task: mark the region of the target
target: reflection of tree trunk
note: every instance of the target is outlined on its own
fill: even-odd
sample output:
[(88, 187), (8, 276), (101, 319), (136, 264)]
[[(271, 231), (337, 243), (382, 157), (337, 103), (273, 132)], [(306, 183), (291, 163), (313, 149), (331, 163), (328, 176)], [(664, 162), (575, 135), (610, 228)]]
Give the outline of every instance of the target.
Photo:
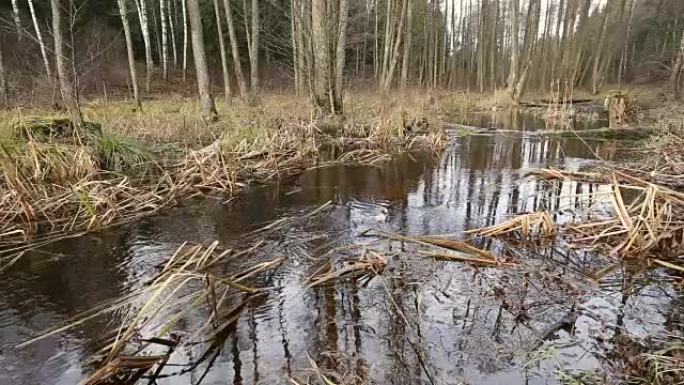
[(201, 100), (203, 119), (214, 121), (218, 119), (218, 115), (215, 107), (213, 98), (210, 92), (210, 86), (204, 46), (201, 15), (198, 0), (187, 0), (187, 8), (190, 24), (192, 44), (199, 94)]
[(62, 97), (64, 103), (67, 109), (73, 124), (80, 129), (83, 125), (83, 119), (76, 98), (74, 87), (72, 81), (69, 76), (66, 66), (66, 57), (64, 52), (61, 19), (61, 0), (50, 0), (52, 19), (52, 27), (53, 31), (55, 59)]

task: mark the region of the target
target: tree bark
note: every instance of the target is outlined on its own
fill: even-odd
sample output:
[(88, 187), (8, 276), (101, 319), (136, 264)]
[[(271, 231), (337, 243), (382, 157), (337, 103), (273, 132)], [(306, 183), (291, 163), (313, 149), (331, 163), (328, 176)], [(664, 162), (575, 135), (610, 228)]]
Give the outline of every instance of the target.
[(6, 69), (5, 69), (3, 53), (4, 49), (4, 36), (0, 35), (0, 105), (4, 106), (8, 106), (8, 95), (7, 80)]
[(259, 41), (260, 29), (259, 0), (252, 0), (251, 5), (251, 28), (250, 57), (251, 61), (250, 65), (251, 85), (252, 92), (257, 92), (259, 88)]
[(130, 28), (128, 17), (127, 0), (117, 0), (118, 5), (123, 27), (126, 44), (129, 69), (134, 96), (135, 103), (138, 109), (142, 109), (142, 105), (138, 85), (134, 54), (133, 47), (133, 43)]
[(174, 0), (170, 0), (167, 4), (167, 12), (168, 22), (170, 37), (172, 51), (173, 61), (173, 67), (176, 68), (178, 61), (178, 56), (176, 42), (176, 38), (174, 20), (175, 9), (176, 5), (175, 6)]
[(66, 57), (64, 52), (61, 19), (61, 0), (50, 0), (52, 19), (52, 30), (54, 41), (54, 48), (57, 72), (59, 80), (62, 98), (69, 114), (73, 125), (79, 130), (83, 125), (83, 119), (76, 99), (74, 87), (72, 81), (69, 76), (65, 61)]
[(161, 61), (162, 63), (162, 77), (165, 82), (168, 77), (168, 38), (167, 23), (165, 6), (166, 0), (159, 0), (160, 16), (161, 27), (162, 53)]
[(408, 77), (410, 61), (410, 53), (412, 34), (413, 4), (412, 0), (408, 0), (407, 19), (405, 32), (402, 63), (401, 78), (401, 88), (404, 89), (406, 88), (408, 81)]
[(592, 74), (592, 94), (594, 95), (598, 94), (598, 88), (601, 81), (602, 74), (601, 67), (601, 53), (603, 49), (605, 42), (607, 30), (609, 13), (609, 4), (606, 4), (602, 21), (601, 32), (600, 31), (599, 41), (595, 49), (593, 61)]
[(192, 46), (199, 94), (202, 107), (202, 115), (205, 120), (210, 121), (214, 121), (218, 120), (218, 114), (210, 90), (210, 86), (204, 44), (201, 15), (198, 0), (187, 0), (187, 8), (190, 25)]
[(519, 0), (511, 0), (510, 9), (511, 35), (511, 58), (509, 74), (507, 84), (507, 92), (513, 101), (517, 101), (516, 90), (516, 85), (519, 78), (518, 74), (519, 68), (518, 57), (519, 51), (518, 53), (519, 45), (518, 47), (519, 33), (518, 27), (519, 19)]
[(676, 58), (671, 70), (670, 79), (670, 89), (672, 94), (676, 97), (680, 97), (680, 79), (683, 67), (684, 67), (684, 32), (683, 32)]
[(348, 21), (349, 5), (348, 0), (340, 0), (338, 13), (339, 21), (338, 39), (337, 41), (335, 73), (334, 95), (334, 99), (333, 103), (335, 112), (339, 114), (343, 113), (343, 98), (344, 76), (344, 71), (346, 59), (345, 50), (346, 52), (347, 31)]
[(234, 22), (230, 2), (232, 0), (223, 0), (225, 13), (231, 47), (233, 61), (233, 65), (237, 81), (240, 94), (243, 99), (247, 98), (248, 91), (242, 69), (240, 53), (239, 52), (239, 43), (236, 36)]
[(52, 79), (51, 67), (50, 66), (45, 43), (43, 39), (41, 30), (36, 15), (33, 3), (33, 0), (28, 0), (29, 9), (30, 11), (34, 28), (39, 45), (43, 62), (46, 72), (48, 79)]
[(187, 17), (186, 0), (181, 0), (182, 11), (183, 15), (182, 14), (183, 28), (183, 51), (182, 56), (183, 54), (182, 61), (182, 79), (184, 83), (186, 81), (187, 71), (188, 42), (188, 26)]
[(229, 101), (231, 97), (230, 78), (229, 74), (226, 54), (225, 43), (222, 27), (222, 21), (219, 4), (218, 0), (213, 0), (214, 7), (217, 26), (217, 33), (219, 44), (223, 78), (224, 88), (224, 96), (227, 101)]
[(23, 30), (22, 32), (21, 20), (19, 12), (18, 4), (18, 0), (12, 0), (12, 13), (13, 19), (15, 26), (17, 35), (17, 39), (20, 41), (22, 40)]
[(135, 0), (136, 7), (137, 7), (141, 31), (143, 38), (145, 53), (146, 70), (145, 87), (145, 91), (149, 94), (151, 85), (151, 80), (154, 69), (154, 63), (152, 53), (152, 45), (149, 30), (149, 22), (148, 20), (146, 0)]

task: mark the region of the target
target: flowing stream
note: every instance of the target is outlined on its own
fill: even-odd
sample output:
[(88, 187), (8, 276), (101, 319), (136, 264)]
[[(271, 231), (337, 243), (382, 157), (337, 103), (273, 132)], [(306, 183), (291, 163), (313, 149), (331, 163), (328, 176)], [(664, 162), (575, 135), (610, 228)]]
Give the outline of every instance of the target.
[[(576, 197), (605, 191), (609, 187), (575, 182), (542, 182), (527, 175), (530, 171), (550, 165), (576, 171), (597, 158), (614, 159), (618, 148), (614, 141), (585, 141), (573, 138), (528, 136), (523, 132), (535, 128), (515, 126), (522, 131), (458, 137), (437, 160), (425, 154), (403, 154), (380, 166), (333, 166), (309, 170), (288, 183), (257, 187), (226, 203), (213, 199), (190, 201), (152, 217), (112, 230), (63, 241), (25, 255), (0, 281), (0, 384), (77, 384), (91, 370), (88, 361), (118, 326), (122, 315), (96, 319), (18, 350), (14, 346), (99, 304), (140, 288), (183, 241), (220, 244), (240, 248), (241, 235), (272, 220), (303, 213), (331, 200), (333, 208), (306, 225), (282, 229), (282, 240), (270, 242), (262, 252), (264, 260), (285, 255), (286, 261), (263, 279), (274, 289), (260, 299), (249, 302), (215, 359), (201, 362), (190, 372), (158, 380), (162, 384), (287, 384), (290, 377), (306, 378), (310, 355), (322, 366), (367, 384), (555, 384), (584, 371), (610, 371), (609, 360), (616, 352), (614, 337), (621, 335), (640, 337), (672, 332), (669, 320), (683, 308), (674, 288), (657, 274), (623, 266), (596, 285), (585, 276), (608, 263), (605, 257), (557, 245), (540, 249), (525, 247), (514, 249), (493, 241), (481, 246), (511, 254), (522, 263), (517, 267), (479, 268), (456, 262), (435, 261), (411, 254), (409, 245), (387, 241), (381, 246), (391, 261), (382, 275), (367, 282), (349, 281), (308, 289), (306, 279), (316, 267), (316, 258), (334, 246), (367, 242), (366, 229), (381, 229), (409, 235), (462, 234), (464, 230), (494, 224), (520, 213), (548, 210), (559, 223), (570, 219), (587, 202)], [(171, 363), (197, 358), (200, 352), (191, 347), (173, 355)], [(181, 333), (192, 334), (199, 317), (189, 315), (180, 326)], [(168, 372), (182, 370), (171, 365)], [(520, 124), (534, 124), (533, 118)]]

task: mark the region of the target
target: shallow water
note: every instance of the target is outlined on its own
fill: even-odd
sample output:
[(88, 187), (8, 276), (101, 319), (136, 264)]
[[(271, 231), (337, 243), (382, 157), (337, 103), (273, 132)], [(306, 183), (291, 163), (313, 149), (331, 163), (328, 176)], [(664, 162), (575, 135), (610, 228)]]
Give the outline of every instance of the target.
[[(258, 253), (257, 260), (286, 256), (288, 260), (264, 278), (264, 283), (274, 288), (268, 295), (249, 302), (213, 363), (202, 362), (190, 373), (160, 379), (159, 384), (223, 384), (287, 384), (290, 376), (306, 378), (310, 355), (323, 367), (358, 377), (358, 383), (397, 384), (555, 384), (565, 372), (605, 368), (615, 335), (645, 336), (672, 331), (668, 320), (681, 309), (672, 302), (676, 295), (669, 283), (651, 271), (647, 280), (638, 279), (645, 273), (624, 266), (597, 286), (583, 276), (610, 263), (603, 257), (554, 245), (542, 248), (513, 248), (497, 242), (482, 244), (499, 253), (507, 253), (519, 262), (521, 266), (484, 269), (457, 263), (428, 260), (411, 253), (411, 245), (374, 239), (362, 235), (367, 229), (383, 229), (408, 234), (458, 234), (467, 229), (496, 223), (517, 213), (548, 209), (559, 223), (572, 218), (579, 206), (577, 195), (604, 192), (608, 187), (571, 182), (542, 182), (526, 176), (529, 171), (546, 165), (575, 170), (592, 162), (596, 155), (608, 160), (616, 156), (616, 143), (608, 141), (583, 142), (572, 138), (550, 138), (498, 133), (458, 138), (438, 160), (422, 154), (403, 154), (381, 167), (337, 166), (310, 170), (288, 184), (255, 188), (231, 203), (213, 200), (193, 201), (119, 229), (60, 242), (24, 257), (0, 282), (0, 384), (75, 384), (89, 371), (86, 360), (102, 347), (109, 331), (118, 326), (119, 316), (95, 320), (16, 351), (13, 346), (100, 303), (140, 288), (183, 241), (209, 243), (217, 239), (222, 245), (240, 247), (243, 234), (267, 222), (308, 211), (332, 200), (332, 209), (303, 225), (284, 229)], [(308, 290), (306, 278), (317, 266), (315, 258), (337, 245), (371, 242), (391, 258), (388, 269), (369, 283), (345, 282)], [(176, 353), (170, 363), (196, 359), (202, 353), (199, 346)], [(191, 314), (182, 325), (182, 333), (191, 334), (202, 317)], [(181, 370), (170, 366), (168, 372)]]
[[(498, 111), (455, 114), (450, 118), (456, 123), (488, 129), (527, 131), (550, 130), (557, 130), (561, 127), (554, 126), (552, 122), (545, 120), (544, 115), (548, 112), (543, 109), (539, 109), (534, 113), (521, 109), (503, 109)], [(606, 112), (600, 109), (585, 107), (584, 109), (590, 108), (580, 116), (574, 116), (570, 118), (568, 123), (576, 130), (596, 129), (609, 126)]]

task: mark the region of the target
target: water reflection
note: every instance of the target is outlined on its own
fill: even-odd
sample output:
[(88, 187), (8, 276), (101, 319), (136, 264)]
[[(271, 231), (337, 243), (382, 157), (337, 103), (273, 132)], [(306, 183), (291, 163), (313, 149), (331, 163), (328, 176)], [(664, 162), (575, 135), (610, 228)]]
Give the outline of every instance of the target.
[[(540, 109), (535, 113), (525, 109), (502, 109), (489, 112), (471, 112), (458, 114), (451, 116), (451, 121), (461, 124), (495, 130), (535, 131), (540, 130), (556, 130), (561, 128), (551, 120), (546, 120), (544, 117), (547, 112), (545, 109)], [(574, 130), (582, 130), (600, 128), (609, 126), (606, 112), (602, 110), (595, 110), (592, 112), (583, 114), (583, 116), (573, 116), (569, 117), (569, 123)]]
[[(664, 281), (651, 282), (623, 298), (625, 285), (596, 289), (583, 284), (582, 274), (604, 264), (596, 255), (560, 248), (514, 250), (523, 257), (524, 268), (480, 269), (461, 264), (427, 261), (411, 253), (411, 246), (393, 241), (382, 246), (392, 258), (388, 272), (364, 285), (357, 281), (307, 290), (306, 278), (317, 263), (312, 259), (338, 244), (368, 242), (362, 231), (373, 227), (413, 234), (457, 234), (467, 229), (495, 223), (515, 213), (548, 209), (559, 222), (571, 218), (579, 205), (595, 204), (576, 197), (607, 190), (605, 186), (571, 182), (543, 182), (527, 177), (528, 172), (541, 166), (557, 166), (576, 171), (597, 155), (607, 160), (615, 156), (616, 143), (605, 141), (586, 142), (570, 138), (528, 138), (518, 135), (499, 134), (461, 138), (438, 161), (421, 154), (406, 154), (381, 167), (332, 167), (313, 170), (302, 175), (294, 184), (259, 188), (229, 206), (213, 200), (191, 202), (117, 231), (65, 241), (27, 257), (0, 282), (0, 366), (0, 383), (77, 383), (86, 369), (83, 360), (95, 352), (118, 320), (98, 320), (79, 327), (77, 331), (47, 339), (17, 352), (11, 346), (29, 338), (37, 331), (59, 323), (106, 300), (135, 290), (182, 241), (209, 243), (214, 240), (240, 247), (241, 235), (267, 221), (302, 212), (328, 201), (334, 202), (332, 211), (305, 227), (287, 229), (280, 240), (269, 243), (257, 258), (289, 257), (286, 263), (265, 279), (265, 285), (276, 289), (246, 305), (235, 328), (228, 330), (219, 348), (187, 374), (163, 378), (162, 384), (206, 383), (261, 384), (289, 384), (289, 376), (306, 377), (310, 356), (324, 369), (331, 369), (358, 383), (415, 384), (419, 383), (526, 384), (553, 384), (555, 364), (561, 362), (575, 368), (596, 368), (600, 359), (587, 352), (596, 350), (596, 340), (589, 334), (608, 321), (623, 333), (650, 333), (672, 317), (668, 297), (646, 296), (656, 291), (672, 292)], [(526, 367), (527, 353), (549, 343), (560, 343), (559, 356)], [(208, 350), (195, 345), (177, 354), (173, 361), (197, 361)], [(190, 335), (202, 315), (190, 315), (181, 326)], [(491, 248), (503, 252), (506, 246), (491, 242)], [(539, 341), (548, 332), (558, 341)]]

